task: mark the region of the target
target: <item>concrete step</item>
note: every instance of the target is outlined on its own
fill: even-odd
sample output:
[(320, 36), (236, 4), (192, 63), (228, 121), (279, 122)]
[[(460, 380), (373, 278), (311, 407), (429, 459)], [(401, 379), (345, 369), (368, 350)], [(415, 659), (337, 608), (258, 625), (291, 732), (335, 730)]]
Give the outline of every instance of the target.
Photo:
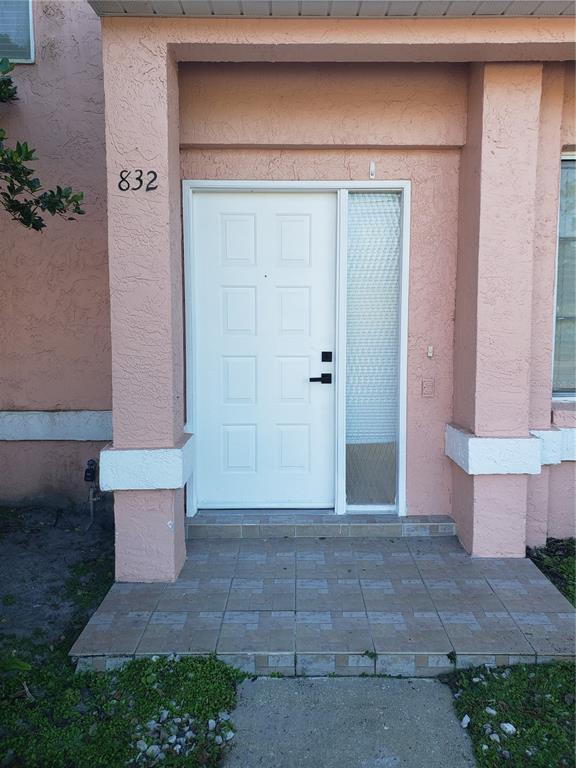
[(401, 537), (456, 536), (456, 529), (453, 520), (447, 516), (409, 516), (401, 517), (391, 514), (352, 514), (336, 515), (333, 511), (305, 510), (200, 510), (195, 516), (187, 520), (187, 538), (252, 538), (339, 537)]

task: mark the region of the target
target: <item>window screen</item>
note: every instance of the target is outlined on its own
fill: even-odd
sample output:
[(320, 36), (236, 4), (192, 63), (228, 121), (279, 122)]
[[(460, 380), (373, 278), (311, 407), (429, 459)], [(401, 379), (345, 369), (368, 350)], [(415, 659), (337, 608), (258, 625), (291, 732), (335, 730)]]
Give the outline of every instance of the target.
[(394, 505), (396, 497), (396, 453), (398, 421), (399, 326), (401, 194), (384, 193), (349, 193), (347, 293), (346, 465), (347, 469), (346, 492), (348, 505)]
[(559, 229), (555, 339), (553, 388), (556, 394), (576, 394), (576, 159), (566, 159), (562, 161), (561, 177)]
[(31, 0), (0, 0), (0, 58), (7, 58), (11, 61), (28, 63), (33, 61), (34, 56), (33, 45), (33, 39), (31, 23)]

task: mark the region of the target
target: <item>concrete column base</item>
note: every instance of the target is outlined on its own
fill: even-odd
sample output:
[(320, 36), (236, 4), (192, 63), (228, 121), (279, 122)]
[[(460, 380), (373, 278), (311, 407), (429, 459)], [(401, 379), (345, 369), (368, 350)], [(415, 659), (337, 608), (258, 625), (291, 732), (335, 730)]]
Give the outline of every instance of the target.
[(549, 489), (549, 485), (550, 471), (548, 466), (542, 466), (540, 475), (535, 475), (530, 477), (528, 483), (527, 517), (526, 520), (526, 542), (528, 546), (533, 547), (545, 546), (546, 542), (548, 527)]
[(185, 531), (184, 489), (172, 490), (142, 491), (115, 491), (115, 579), (121, 582), (174, 582), (178, 577), (186, 556)]
[(468, 475), (459, 467), (454, 465), (452, 470), (453, 474), (453, 514), (457, 527), (458, 536), (462, 545), (470, 554), (480, 557), (525, 557), (526, 535), (526, 519), (528, 484), (528, 475)]

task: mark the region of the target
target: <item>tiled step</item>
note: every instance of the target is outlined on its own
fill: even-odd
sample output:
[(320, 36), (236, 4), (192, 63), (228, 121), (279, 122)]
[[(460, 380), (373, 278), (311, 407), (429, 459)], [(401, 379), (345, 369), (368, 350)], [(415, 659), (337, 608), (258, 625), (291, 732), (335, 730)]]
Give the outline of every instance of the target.
[(333, 512), (310, 510), (280, 510), (276, 511), (262, 510), (202, 510), (187, 521), (187, 538), (283, 538), (306, 537), (361, 537), (454, 536), (456, 532), (454, 521), (449, 516), (410, 516), (400, 517), (390, 514), (351, 514), (337, 515)]

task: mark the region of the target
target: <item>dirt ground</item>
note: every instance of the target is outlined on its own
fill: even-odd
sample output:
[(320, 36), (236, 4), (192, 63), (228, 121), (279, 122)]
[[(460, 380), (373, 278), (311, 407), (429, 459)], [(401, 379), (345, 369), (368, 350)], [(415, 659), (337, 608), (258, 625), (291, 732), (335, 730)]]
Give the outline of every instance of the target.
[(113, 534), (112, 513), (109, 504), (96, 505), (95, 523), (88, 529), (89, 513), (82, 509), (52, 509), (44, 507), (14, 508), (0, 505), (0, 634), (37, 639), (44, 642), (54, 642), (62, 638), (62, 634), (69, 626), (73, 615), (85, 604), (86, 618), (93, 609), (94, 579), (107, 586), (111, 576), (113, 565)]

